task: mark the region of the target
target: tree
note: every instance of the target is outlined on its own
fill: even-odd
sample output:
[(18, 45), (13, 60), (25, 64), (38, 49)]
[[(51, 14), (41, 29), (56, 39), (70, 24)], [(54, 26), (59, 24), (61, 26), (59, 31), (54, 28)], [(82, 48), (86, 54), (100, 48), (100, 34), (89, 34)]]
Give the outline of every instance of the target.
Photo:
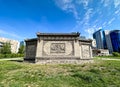
[(11, 54), (11, 44), (9, 43), (4, 43), (3, 46), (0, 51), (2, 55), (3, 54)]
[(25, 46), (23, 45), (21, 45), (19, 49), (18, 53), (23, 54), (24, 54), (24, 52)]

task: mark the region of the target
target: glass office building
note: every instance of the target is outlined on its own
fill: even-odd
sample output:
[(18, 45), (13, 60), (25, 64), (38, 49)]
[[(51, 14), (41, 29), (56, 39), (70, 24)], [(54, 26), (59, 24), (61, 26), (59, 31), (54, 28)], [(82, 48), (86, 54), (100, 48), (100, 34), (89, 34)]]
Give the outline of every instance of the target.
[(105, 39), (105, 34), (104, 30), (101, 29), (97, 31), (93, 34), (93, 37), (96, 41), (97, 48), (100, 49), (107, 49), (106, 38)]
[(114, 53), (115, 52), (120, 52), (120, 30), (114, 30), (110, 32), (111, 41), (112, 43)]

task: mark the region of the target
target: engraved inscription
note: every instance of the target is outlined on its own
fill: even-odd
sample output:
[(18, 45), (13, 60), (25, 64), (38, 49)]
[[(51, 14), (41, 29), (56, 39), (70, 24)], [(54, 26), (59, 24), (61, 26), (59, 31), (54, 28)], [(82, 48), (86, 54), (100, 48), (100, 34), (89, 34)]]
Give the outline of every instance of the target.
[(65, 53), (65, 43), (51, 43), (50, 49), (50, 53)]

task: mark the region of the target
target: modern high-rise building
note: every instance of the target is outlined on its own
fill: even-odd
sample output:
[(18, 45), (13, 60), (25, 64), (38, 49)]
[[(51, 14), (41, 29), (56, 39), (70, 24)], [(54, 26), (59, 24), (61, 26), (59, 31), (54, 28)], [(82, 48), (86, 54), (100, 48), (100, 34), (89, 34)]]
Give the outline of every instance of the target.
[(109, 51), (109, 53), (116, 52), (120, 52), (120, 30), (111, 30), (113, 31), (103, 30), (101, 29), (97, 31), (93, 34), (93, 37), (96, 41), (97, 48), (100, 49), (108, 49)]
[(114, 30), (110, 32), (111, 41), (112, 43), (114, 53), (115, 52), (120, 52), (120, 30)]
[(113, 48), (110, 35), (110, 31), (108, 30), (103, 31), (105, 32), (105, 35), (107, 48), (109, 51), (109, 53), (112, 53), (113, 52)]
[(105, 39), (105, 34), (104, 30), (101, 29), (97, 31), (93, 34), (93, 37), (96, 41), (96, 45), (98, 49), (107, 49), (106, 38)]

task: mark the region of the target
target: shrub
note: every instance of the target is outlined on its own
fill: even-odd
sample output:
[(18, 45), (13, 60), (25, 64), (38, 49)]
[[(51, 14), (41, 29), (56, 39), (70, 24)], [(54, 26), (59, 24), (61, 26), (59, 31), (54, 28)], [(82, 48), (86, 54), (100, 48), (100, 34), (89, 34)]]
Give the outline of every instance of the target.
[(4, 55), (2, 54), (0, 54), (0, 58), (4, 58)]
[(120, 53), (116, 52), (113, 52), (112, 55), (116, 57), (119, 57), (120, 55)]
[(24, 57), (24, 54), (18, 54), (20, 53), (14, 54), (16, 53), (12, 53), (10, 54), (0, 54), (0, 58), (11, 58), (20, 57)]

